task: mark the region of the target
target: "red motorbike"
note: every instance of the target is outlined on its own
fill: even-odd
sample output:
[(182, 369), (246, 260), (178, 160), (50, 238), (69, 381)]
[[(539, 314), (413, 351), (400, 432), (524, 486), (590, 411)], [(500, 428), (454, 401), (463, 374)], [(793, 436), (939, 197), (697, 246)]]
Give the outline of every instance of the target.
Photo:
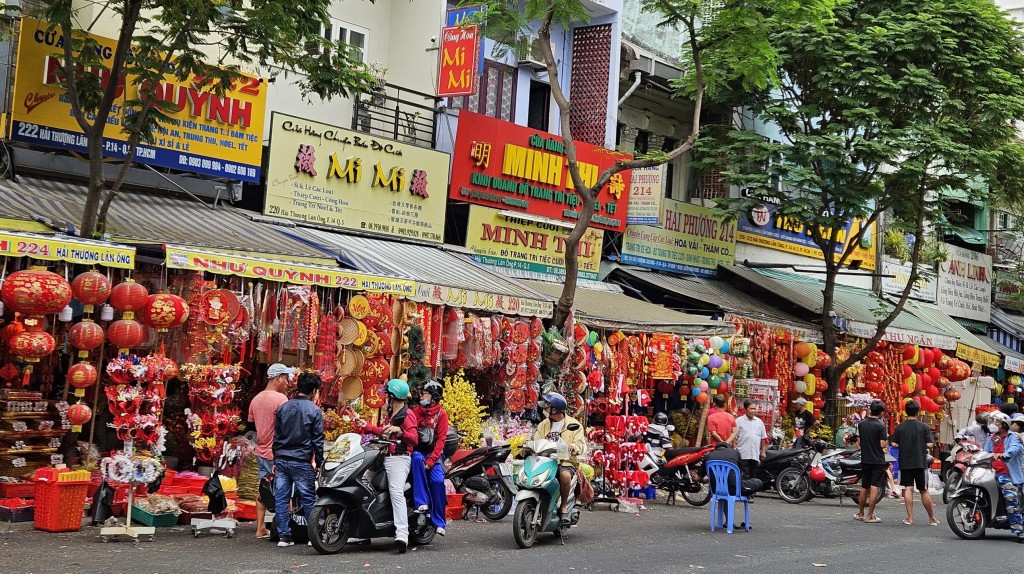
[(463, 494), (463, 503), (467, 510), (475, 507), (489, 520), (501, 520), (510, 512), (513, 502), (512, 465), (506, 461), (510, 455), (511, 447), (507, 445), (487, 446), (471, 450), (459, 450), (452, 456), (451, 464), (446, 473), (446, 478), (451, 480), (457, 493)]
[(666, 449), (664, 458), (660, 462), (649, 451), (638, 465), (640, 469), (648, 474), (650, 482), (657, 488), (668, 492), (668, 499), (673, 501), (675, 492), (680, 492), (687, 502), (695, 506), (703, 506), (711, 500), (710, 486), (704, 474), (704, 456), (715, 449), (713, 445), (699, 447), (687, 447), (675, 449)]

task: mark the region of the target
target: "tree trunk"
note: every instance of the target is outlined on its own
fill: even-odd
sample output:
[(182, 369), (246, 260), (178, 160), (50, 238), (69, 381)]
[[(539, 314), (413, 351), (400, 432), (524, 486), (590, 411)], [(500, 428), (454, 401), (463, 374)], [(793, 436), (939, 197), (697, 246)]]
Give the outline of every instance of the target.
[(574, 303), (574, 298), (577, 286), (578, 270), (578, 246), (590, 225), (594, 213), (597, 191), (590, 189), (580, 190), (580, 196), (583, 203), (579, 218), (565, 243), (565, 281), (561, 295), (556, 305), (554, 315), (554, 323), (558, 328), (563, 328)]
[(98, 134), (94, 133), (88, 134), (89, 172), (88, 189), (79, 233), (82, 237), (93, 238), (97, 229), (98, 213), (105, 187), (103, 145), (102, 131)]

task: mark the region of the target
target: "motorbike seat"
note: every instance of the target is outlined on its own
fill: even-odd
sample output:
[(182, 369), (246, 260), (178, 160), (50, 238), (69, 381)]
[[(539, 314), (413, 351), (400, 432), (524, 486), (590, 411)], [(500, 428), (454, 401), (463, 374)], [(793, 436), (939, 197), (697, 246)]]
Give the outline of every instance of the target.
[(861, 466), (861, 459), (857, 458), (847, 458), (843, 459), (839, 459), (839, 466), (847, 468), (856, 468)]
[(455, 452), (451, 459), (453, 463), (457, 463), (466, 458), (473, 455), (479, 454), (491, 447), (482, 447), (475, 449), (460, 449)]
[(373, 475), (370, 481), (371, 486), (378, 492), (384, 491), (388, 489), (387, 473), (382, 469)]
[(763, 463), (767, 463), (778, 459), (783, 458), (794, 455), (800, 453), (803, 449), (786, 449), (782, 450), (766, 450), (766, 457)]
[(665, 455), (666, 459), (671, 459), (682, 454), (685, 454), (699, 451), (704, 449), (704, 447), (683, 447), (681, 448), (671, 448), (665, 450)]

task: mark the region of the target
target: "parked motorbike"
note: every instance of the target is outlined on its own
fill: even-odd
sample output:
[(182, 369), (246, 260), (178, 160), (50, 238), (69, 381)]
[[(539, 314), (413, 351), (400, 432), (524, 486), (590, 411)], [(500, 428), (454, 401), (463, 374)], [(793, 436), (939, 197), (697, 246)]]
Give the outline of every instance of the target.
[(502, 446), (486, 446), (472, 450), (459, 450), (453, 455), (451, 465), (446, 473), (446, 478), (451, 480), (457, 493), (463, 494), (463, 502), (467, 508), (476, 507), (487, 519), (497, 521), (505, 517), (511, 511), (513, 500), (513, 486), (511, 480), (511, 464), (505, 462), (510, 454), (512, 448), (506, 444)]
[(950, 498), (962, 485), (964, 475), (972, 457), (983, 449), (975, 440), (961, 439), (951, 450), (949, 456), (943, 464), (950, 463), (943, 477), (944, 484), (943, 493), (943, 503), (948, 504)]
[[(365, 448), (360, 445), (361, 435), (349, 433), (340, 436), (326, 456), (318, 477), (317, 499), (307, 524), (309, 540), (320, 554), (333, 554), (341, 551), (350, 538), (365, 539), (396, 536), (387, 477), (383, 464), (388, 448), (394, 441), (380, 439), (372, 441)], [(427, 545), (434, 539), (436, 530), (427, 513), (414, 512), (411, 482), (406, 482), (406, 496), (409, 518), (410, 544)]]
[[(839, 498), (841, 505), (844, 497), (848, 497), (858, 502), (862, 488), (862, 466), (859, 449), (847, 449), (829, 449), (818, 453), (814, 458), (808, 475), (811, 481), (811, 497), (820, 496), (828, 498)], [(883, 487), (878, 493), (876, 503), (885, 496), (887, 489)]]
[(639, 469), (648, 474), (650, 482), (657, 488), (669, 492), (668, 500), (673, 500), (675, 492), (680, 492), (687, 502), (695, 506), (703, 506), (711, 500), (710, 486), (704, 475), (704, 456), (715, 449), (713, 445), (701, 447), (688, 447), (664, 450), (665, 456), (659, 460), (652, 452), (648, 451), (638, 465)]
[(796, 504), (801, 503), (809, 499), (812, 495), (810, 472), (816, 454), (824, 450), (828, 445), (823, 441), (817, 440), (812, 442), (810, 446), (795, 449), (775, 450), (766, 450), (766, 459), (759, 464), (757, 478), (762, 479), (763, 485), (762, 490), (769, 490), (773, 488), (786, 503)]
[[(513, 534), (516, 544), (521, 548), (529, 548), (535, 543), (538, 533), (551, 532), (562, 538), (568, 529), (577, 524), (580, 518), (580, 509), (576, 502), (577, 476), (572, 474), (570, 493), (566, 508), (569, 524), (563, 525), (558, 513), (560, 492), (557, 476), (560, 461), (568, 458), (568, 446), (562, 441), (539, 439), (525, 442), (519, 455), (526, 460), (514, 479), (519, 491), (515, 498), (516, 506), (513, 522)], [(574, 431), (580, 428), (578, 424), (574, 423), (568, 426), (567, 430)]]
[(1009, 529), (1009, 525), (1004, 498), (996, 478), (996, 474), (992, 466), (994, 455), (984, 451), (973, 454), (964, 473), (961, 487), (955, 491), (947, 507), (946, 516), (949, 526), (958, 537), (969, 540), (983, 537), (987, 528), (1002, 529)]

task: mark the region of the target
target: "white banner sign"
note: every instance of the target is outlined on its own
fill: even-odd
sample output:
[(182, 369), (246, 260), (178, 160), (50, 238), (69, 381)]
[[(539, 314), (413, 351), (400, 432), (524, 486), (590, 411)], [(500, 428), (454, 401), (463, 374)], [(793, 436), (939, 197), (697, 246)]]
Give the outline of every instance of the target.
[[(882, 288), (884, 293), (901, 296), (910, 278), (912, 267), (909, 262), (905, 263), (885, 255), (882, 260)], [(936, 279), (933, 274), (928, 277), (920, 277), (925, 266), (919, 264), (919, 276), (910, 294), (911, 298), (932, 302), (936, 301), (937, 290)]]
[(948, 259), (939, 265), (938, 284), (938, 306), (950, 316), (974, 320), (986, 323), (990, 322), (992, 290), (992, 256), (949, 244), (942, 244), (949, 255)]
[(1012, 356), (1006, 355), (1004, 358), (1004, 369), (1010, 371), (1021, 374), (1024, 374), (1024, 361)]
[(550, 301), (544, 301), (505, 295), (500, 295), (459, 288), (417, 283), (416, 288), (416, 294), (412, 299), (418, 302), (470, 309), (480, 310), (504, 314), (548, 318), (552, 316), (554, 304)]

